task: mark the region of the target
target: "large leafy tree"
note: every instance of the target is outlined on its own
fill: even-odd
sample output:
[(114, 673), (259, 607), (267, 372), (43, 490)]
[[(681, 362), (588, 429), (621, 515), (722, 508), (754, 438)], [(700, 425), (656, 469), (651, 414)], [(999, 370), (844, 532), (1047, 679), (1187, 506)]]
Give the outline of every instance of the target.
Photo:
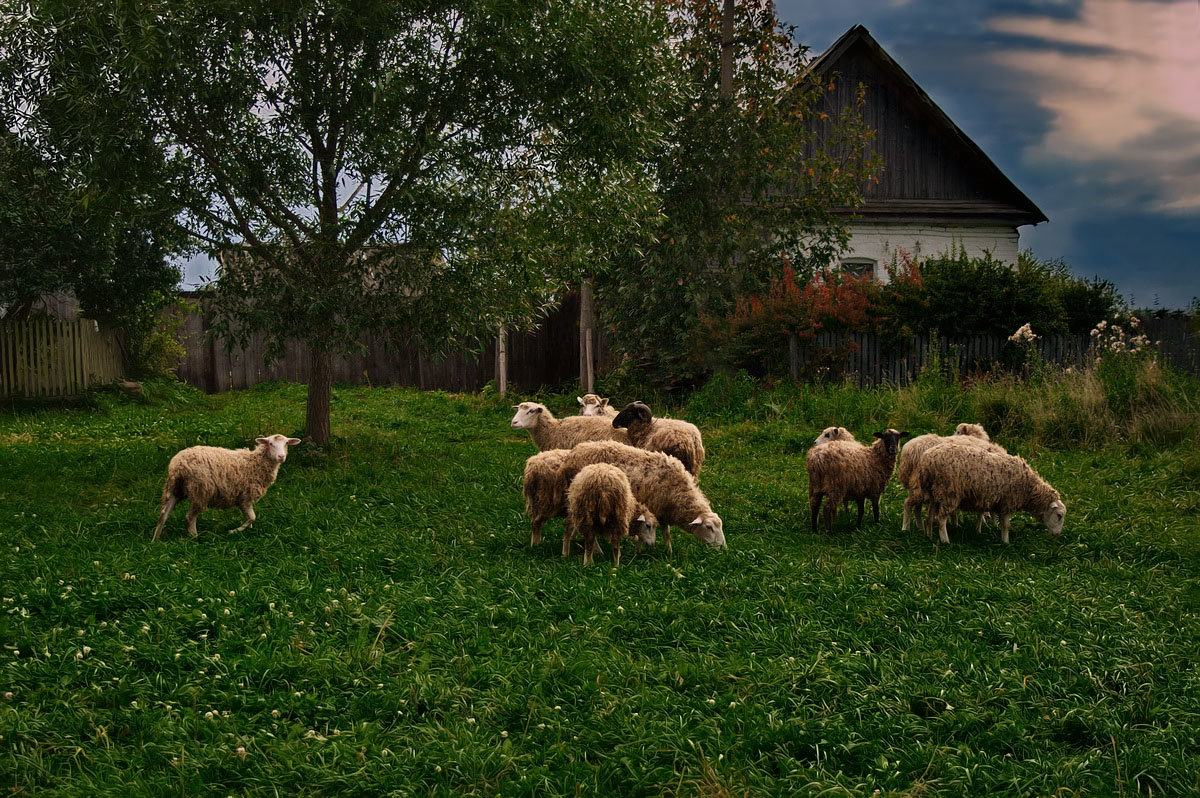
[(30, 102), (59, 130), (93, 124), (106, 131), (127, 127), (135, 142), (153, 142), (156, 178), (170, 185), (183, 208), (176, 224), (204, 248), (221, 254), (222, 265), (211, 295), (221, 328), (238, 338), (261, 331), (276, 353), (289, 338), (306, 342), (311, 354), (306, 432), (317, 442), (329, 441), (330, 357), (357, 345), (361, 332), (404, 330), (430, 344), (477, 341), (500, 324), (532, 320), (549, 293), (595, 261), (604, 262), (654, 214), (643, 150), (656, 140), (655, 114), (668, 72), (662, 9), (636, 0), (478, 0), (450, 3), (439, 0), (304, 0), (300, 2), (192, 0), (26, 0), (23, 23), (6, 50), (38, 54), (26, 61)]
[(648, 248), (628, 251), (597, 287), (602, 318), (616, 332), (618, 345), (637, 369), (671, 384), (687, 383), (702, 375), (711, 361), (703, 351), (703, 320), (727, 316), (739, 299), (765, 290), (787, 263), (802, 278), (827, 265), (848, 240), (844, 211), (860, 204), (862, 188), (880, 166), (867, 145), (873, 133), (862, 124), (857, 108), (827, 109), (831, 83), (807, 70), (807, 49), (796, 41), (793, 28), (780, 22), (769, 0), (662, 0), (670, 12), (673, 38), (686, 75), (686, 87), (669, 107), (672, 129), (652, 157), (664, 221)]

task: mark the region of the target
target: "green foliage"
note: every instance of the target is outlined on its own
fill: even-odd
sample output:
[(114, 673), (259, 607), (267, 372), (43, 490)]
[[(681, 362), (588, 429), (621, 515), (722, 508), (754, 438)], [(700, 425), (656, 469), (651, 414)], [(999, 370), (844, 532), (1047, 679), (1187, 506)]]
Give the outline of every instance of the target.
[(869, 152), (870, 133), (861, 122), (858, 106), (827, 113), (823, 108), (834, 85), (806, 69), (806, 48), (795, 42), (793, 29), (778, 20), (772, 2), (738, 2), (733, 22), (735, 55), (731, 96), (721, 95), (718, 78), (722, 3), (711, 0), (670, 0), (673, 31), (686, 81), (666, 111), (675, 124), (653, 153), (652, 165), (662, 219), (649, 245), (617, 253), (616, 267), (597, 282), (598, 309), (633, 366), (672, 388), (693, 383), (706, 374), (711, 363), (701, 344), (705, 320), (723, 318), (740, 298), (765, 289), (784, 261), (806, 274), (825, 263), (846, 243), (846, 226), (832, 208), (858, 206), (862, 185), (879, 166)]
[[(902, 491), (894, 483), (884, 495), (882, 521), (855, 532), (842, 515), (831, 538), (807, 532), (804, 454), (821, 427), (843, 420), (862, 439), (908, 413), (894, 392), (830, 387), (750, 392), (740, 377), (732, 384), (758, 421), (706, 399), (729, 423), (699, 418), (708, 450), (703, 487), (724, 519), (730, 550), (716, 553), (678, 534), (673, 558), (654, 550), (587, 569), (558, 555), (558, 521), (532, 551), (519, 490), (521, 466), (534, 447), (507, 427), (511, 410), (487, 398), (387, 389), (335, 388), (334, 409), (344, 439), (319, 459), (295, 448), (246, 533), (224, 534), (239, 522), (236, 511), (206, 513), (198, 540), (187, 540), (179, 509), (160, 543), (150, 543), (165, 464), (185, 444), (248, 445), (257, 434), (298, 430), (303, 387), (277, 384), (210, 398), (148, 382), (148, 404), (112, 397), (99, 412), (44, 411), (0, 416), (0, 492), (0, 789), (15, 794), (335, 793), (544, 794), (1054, 794), (1192, 794), (1200, 762), (1193, 740), (1200, 713), (1195, 681), (1200, 463), (1194, 445), (1132, 451), (1123, 446), (1048, 448), (1022, 435), (997, 436), (1060, 489), (1069, 507), (1065, 534), (1057, 539), (1019, 515), (1008, 547), (966, 518), (947, 547), (899, 530)], [(945, 431), (968, 416), (931, 417), (921, 431)], [(551, 407), (569, 413), (573, 395)], [(952, 406), (925, 396), (920, 407)], [(1018, 386), (1015, 402), (1033, 404)]]
[(130, 376), (141, 379), (169, 377), (175, 375), (186, 352), (180, 339), (182, 327), (191, 308), (181, 299), (176, 296), (172, 302), (164, 301), (158, 313), (140, 318), (125, 328), (125, 337), (127, 356), (133, 372)]

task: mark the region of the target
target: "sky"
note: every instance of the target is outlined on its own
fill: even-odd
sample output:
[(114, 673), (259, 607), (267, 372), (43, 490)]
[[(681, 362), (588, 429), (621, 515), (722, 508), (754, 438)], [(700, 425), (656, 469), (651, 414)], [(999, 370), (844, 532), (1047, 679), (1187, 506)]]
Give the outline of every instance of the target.
[(1049, 218), (1050, 222), (1020, 228), (1021, 246), (1042, 258), (1064, 258), (1076, 274), (1113, 280), (1121, 294), (1140, 307), (1185, 307), (1200, 294), (1200, 2), (1196, 0), (842, 0), (776, 0), (778, 17), (796, 27), (796, 38), (819, 54), (855, 23), (863, 25), (951, 118)]
[[(775, 0), (779, 18), (795, 26), (797, 39), (819, 54), (854, 24), (862, 24), (956, 123), (1049, 218), (1050, 222), (1020, 228), (1021, 246), (1044, 258), (1064, 258), (1076, 274), (1112, 280), (1122, 295), (1138, 307), (1185, 307), (1200, 294), (1200, 0), (840, 0)], [(185, 264), (183, 283), (188, 288), (212, 273), (211, 263), (201, 256)]]

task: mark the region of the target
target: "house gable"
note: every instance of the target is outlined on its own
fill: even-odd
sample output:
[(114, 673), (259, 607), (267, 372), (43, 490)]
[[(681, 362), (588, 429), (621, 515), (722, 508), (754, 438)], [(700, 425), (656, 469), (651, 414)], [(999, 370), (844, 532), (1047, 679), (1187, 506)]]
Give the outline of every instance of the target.
[(835, 79), (833, 91), (826, 94), (823, 109), (833, 120), (843, 108), (855, 106), (859, 84), (866, 88), (863, 122), (876, 133), (873, 148), (881, 157), (884, 166), (877, 185), (872, 183), (864, 190), (865, 204), (856, 210), (858, 218), (878, 220), (1005, 223), (1016, 226), (1047, 221), (1045, 214), (1021, 192), (974, 142), (970, 140), (862, 26), (854, 26), (809, 66), (815, 73)]

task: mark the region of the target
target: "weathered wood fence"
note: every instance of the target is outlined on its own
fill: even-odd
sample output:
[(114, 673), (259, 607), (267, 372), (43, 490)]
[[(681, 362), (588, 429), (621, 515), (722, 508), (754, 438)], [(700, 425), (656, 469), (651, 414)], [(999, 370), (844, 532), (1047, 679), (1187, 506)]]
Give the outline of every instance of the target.
[[(333, 361), (333, 381), (351, 384), (393, 385), (464, 392), (476, 391), (497, 378), (497, 347), (494, 339), (483, 352), (459, 350), (440, 358), (404, 341), (402, 336), (386, 338), (364, 334), (360, 351)], [(180, 378), (209, 393), (249, 387), (268, 380), (306, 382), (309, 369), (309, 353), (301, 342), (288, 343), (281, 356), (269, 366), (264, 364), (265, 341), (260, 335), (252, 338), (247, 348), (228, 351), (224, 339), (209, 334), (209, 321), (194, 298), (186, 298), (189, 310), (182, 326), (182, 342), (186, 353), (180, 365)], [(506, 337), (507, 379), (509, 388), (530, 390), (575, 380), (579, 367), (579, 297), (571, 295), (532, 332), (509, 332)], [(600, 341), (598, 361), (603, 365), (607, 357), (607, 347)]]
[(96, 322), (86, 319), (59, 320), (53, 319), (34, 319), (22, 321), (0, 321), (0, 396), (59, 397), (75, 395), (96, 382), (108, 382), (123, 376), (124, 367), (121, 348), (114, 332), (100, 329)]
[[(798, 381), (851, 379), (864, 388), (885, 383), (907, 385), (919, 375), (933, 356), (938, 357), (949, 375), (964, 377), (1004, 367), (1006, 350), (1012, 347), (1004, 336), (974, 336), (958, 338), (913, 336), (901, 345), (889, 347), (875, 334), (820, 333), (813, 341), (802, 341), (795, 336), (788, 338), (791, 377)], [(1200, 336), (1189, 331), (1186, 320), (1150, 318), (1142, 321), (1139, 331), (1155, 341), (1160, 357), (1175, 368), (1200, 375)], [(1041, 336), (1036, 342), (1041, 361), (1062, 367), (1084, 365), (1092, 339), (1082, 335)]]

